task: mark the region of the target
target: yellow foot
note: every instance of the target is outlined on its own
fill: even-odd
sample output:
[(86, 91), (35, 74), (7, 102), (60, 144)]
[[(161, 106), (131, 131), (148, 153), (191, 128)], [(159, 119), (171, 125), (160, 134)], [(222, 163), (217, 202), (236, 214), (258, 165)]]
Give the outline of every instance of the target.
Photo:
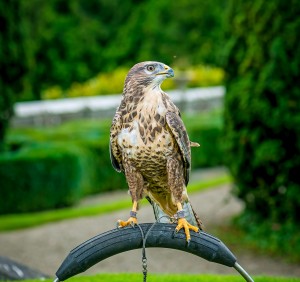
[(189, 243), (191, 239), (190, 233), (190, 229), (191, 230), (195, 232), (198, 232), (199, 230), (199, 228), (194, 226), (187, 222), (188, 221), (184, 218), (179, 218), (178, 220), (178, 224), (175, 230), (177, 232), (179, 232), (180, 229), (184, 228), (185, 233), (187, 242)]
[(137, 218), (133, 217), (131, 217), (126, 221), (118, 220), (117, 225), (118, 228), (124, 227), (130, 225), (133, 227), (137, 224)]

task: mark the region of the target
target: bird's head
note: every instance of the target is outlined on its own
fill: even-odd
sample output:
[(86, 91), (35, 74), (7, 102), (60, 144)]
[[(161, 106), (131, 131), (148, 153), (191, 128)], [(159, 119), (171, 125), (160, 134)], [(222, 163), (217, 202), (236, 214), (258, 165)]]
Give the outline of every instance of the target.
[(163, 81), (167, 78), (173, 77), (174, 73), (173, 69), (166, 65), (162, 63), (153, 61), (145, 61), (147, 62), (142, 62), (135, 65), (131, 68), (127, 75), (125, 82), (125, 89), (129, 86), (139, 86), (146, 87), (150, 86), (154, 88), (160, 86)]

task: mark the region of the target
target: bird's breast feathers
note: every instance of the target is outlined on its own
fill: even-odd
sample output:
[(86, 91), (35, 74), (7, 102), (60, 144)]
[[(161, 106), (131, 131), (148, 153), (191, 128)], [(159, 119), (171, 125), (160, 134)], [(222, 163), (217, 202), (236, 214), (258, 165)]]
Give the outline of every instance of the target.
[(162, 93), (160, 89), (153, 89), (144, 94), (144, 99), (131, 107), (138, 112), (134, 119), (130, 118), (130, 113), (122, 117), (123, 125), (118, 135), (118, 144), (124, 153), (130, 158), (140, 158), (143, 153), (150, 150), (155, 152), (163, 157), (167, 154), (171, 153), (173, 145), (173, 139), (166, 126), (165, 116), (168, 111), (165, 99), (166, 99), (166, 94)]

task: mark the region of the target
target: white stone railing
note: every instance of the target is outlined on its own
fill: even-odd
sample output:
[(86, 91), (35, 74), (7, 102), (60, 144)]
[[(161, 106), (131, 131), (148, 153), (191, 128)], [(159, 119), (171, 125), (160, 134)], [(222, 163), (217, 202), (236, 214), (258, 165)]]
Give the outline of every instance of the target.
[[(66, 120), (84, 118), (99, 118), (112, 117), (120, 102), (121, 94), (115, 95), (99, 96), (87, 97), (69, 98), (54, 100), (35, 101), (25, 102), (20, 102), (15, 104), (15, 116), (12, 120), (12, 126), (43, 125), (47, 125), (58, 124)], [(223, 106), (223, 97), (226, 89), (222, 86), (215, 86), (217, 87), (195, 88), (183, 90), (178, 90), (166, 91), (182, 111), (196, 112)]]

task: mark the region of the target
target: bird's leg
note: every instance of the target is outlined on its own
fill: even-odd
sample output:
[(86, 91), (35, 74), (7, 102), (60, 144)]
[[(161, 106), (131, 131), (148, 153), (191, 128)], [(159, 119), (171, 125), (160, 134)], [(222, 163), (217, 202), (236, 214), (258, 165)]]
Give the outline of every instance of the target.
[(129, 225), (133, 226), (138, 223), (137, 222), (137, 217), (138, 203), (140, 199), (142, 199), (143, 192), (144, 182), (142, 175), (132, 166), (126, 157), (125, 158), (124, 165), (126, 177), (132, 199), (133, 204), (129, 219), (126, 221), (118, 220), (118, 227), (124, 227)]
[(177, 214), (178, 218), (178, 222), (177, 226), (175, 230), (177, 233), (180, 229), (184, 228), (184, 230), (186, 237), (187, 242), (189, 243), (191, 239), (190, 232), (190, 230), (194, 230), (192, 231), (197, 232), (199, 231), (199, 228), (192, 225), (185, 219), (184, 215), (184, 211), (180, 202), (178, 202), (177, 205), (178, 210)]
[(184, 228), (185, 233), (187, 242), (189, 243), (191, 238), (190, 233), (190, 229), (198, 233), (199, 228), (192, 225), (186, 220), (183, 208), (181, 203), (183, 198), (183, 193), (185, 189), (185, 185), (183, 176), (184, 174), (182, 165), (178, 159), (174, 158), (167, 159), (168, 186), (170, 187), (172, 197), (173, 195), (177, 208), (177, 213), (178, 223), (175, 232), (177, 232), (181, 229)]
[(131, 210), (129, 219), (126, 221), (118, 220), (118, 227), (124, 227), (129, 225), (134, 226), (136, 223), (137, 225), (137, 219), (136, 214), (137, 216), (137, 210), (138, 202), (136, 201), (134, 201), (133, 204), (132, 210)]

